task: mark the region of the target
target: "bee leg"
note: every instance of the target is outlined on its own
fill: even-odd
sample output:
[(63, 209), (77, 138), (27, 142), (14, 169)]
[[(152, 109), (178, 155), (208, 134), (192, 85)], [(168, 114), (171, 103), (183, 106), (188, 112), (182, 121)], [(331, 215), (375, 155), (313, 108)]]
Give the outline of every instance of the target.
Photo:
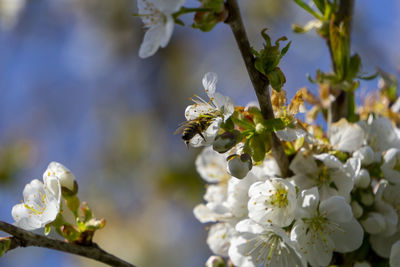
[(187, 147), (188, 150), (189, 148), (189, 141), (185, 141), (185, 143)]
[(199, 134), (203, 139), (206, 143), (206, 140), (202, 133), (200, 131)]

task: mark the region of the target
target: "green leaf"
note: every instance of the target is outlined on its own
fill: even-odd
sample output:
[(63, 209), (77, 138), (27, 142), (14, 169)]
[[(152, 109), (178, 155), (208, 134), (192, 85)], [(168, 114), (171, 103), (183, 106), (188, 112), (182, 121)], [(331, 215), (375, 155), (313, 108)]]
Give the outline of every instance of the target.
[(263, 122), (263, 124), (269, 131), (272, 131), (283, 130), (287, 125), (283, 119), (281, 118), (276, 118), (272, 119), (266, 120)]
[(280, 69), (281, 68), (275, 68), (274, 70), (268, 73), (267, 72), (267, 76), (271, 85), (272, 88), (278, 92), (280, 92), (282, 88), (286, 81), (286, 79), (283, 73)]
[(308, 5), (301, 0), (294, 0), (294, 2), (295, 2), (306, 11), (312, 15), (320, 20), (323, 20), (323, 17), (315, 11)]
[(314, 3), (321, 13), (324, 14), (325, 12), (325, 0), (313, 0)]

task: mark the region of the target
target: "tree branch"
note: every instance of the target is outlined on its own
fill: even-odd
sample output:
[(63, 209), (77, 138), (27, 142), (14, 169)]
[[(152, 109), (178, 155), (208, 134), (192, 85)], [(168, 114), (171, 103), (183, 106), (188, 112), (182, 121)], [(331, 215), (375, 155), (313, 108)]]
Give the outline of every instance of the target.
[[(269, 83), (268, 79), (255, 69), (254, 62), (254, 57), (252, 53), (249, 41), (242, 20), (239, 8), (236, 0), (227, 0), (226, 4), (229, 12), (229, 16), (225, 23), (229, 24), (234, 36), (244, 61), (259, 103), (262, 115), (264, 119), (272, 119), (274, 116), (269, 91)], [(273, 131), (272, 134), (272, 153), (278, 164), (281, 170), (282, 176), (285, 177), (289, 176), (289, 162), (282, 145), (280, 141)]]
[(11, 243), (9, 250), (19, 247), (24, 247), (33, 246), (47, 248), (69, 253), (79, 255), (85, 257), (107, 264), (111, 266), (126, 267), (135, 267), (135, 266), (107, 252), (100, 248), (96, 243), (91, 246), (86, 246), (70, 243), (64, 241), (52, 239), (45, 236), (39, 235), (22, 229), (2, 221), (0, 221), (0, 230), (12, 235), (11, 237), (7, 237), (10, 239)]

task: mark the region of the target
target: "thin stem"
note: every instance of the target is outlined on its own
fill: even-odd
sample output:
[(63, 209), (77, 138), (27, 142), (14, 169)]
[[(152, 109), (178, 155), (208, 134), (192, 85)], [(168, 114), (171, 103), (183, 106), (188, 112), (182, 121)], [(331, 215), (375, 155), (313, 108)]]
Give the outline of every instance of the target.
[(24, 247), (33, 246), (47, 248), (65, 252), (78, 255), (89, 258), (107, 264), (111, 266), (126, 267), (135, 267), (135, 265), (129, 263), (105, 251), (95, 244), (88, 246), (79, 245), (72, 243), (68, 243), (64, 241), (57, 240), (33, 233), (22, 229), (2, 221), (0, 221), (0, 230), (12, 235), (11, 237), (7, 237), (11, 240), (11, 245), (9, 250), (19, 247)]
[[(231, 28), (245, 64), (258, 100), (263, 118), (267, 120), (269, 119), (273, 119), (274, 117), (269, 91), (269, 80), (254, 68), (254, 58), (247, 35), (242, 20), (238, 4), (236, 0), (227, 0), (226, 4), (228, 8), (229, 16), (226, 22)], [(289, 162), (287, 156), (284, 151), (282, 144), (276, 135), (272, 132), (272, 152), (281, 170), (282, 176), (286, 177), (290, 175), (289, 166)]]

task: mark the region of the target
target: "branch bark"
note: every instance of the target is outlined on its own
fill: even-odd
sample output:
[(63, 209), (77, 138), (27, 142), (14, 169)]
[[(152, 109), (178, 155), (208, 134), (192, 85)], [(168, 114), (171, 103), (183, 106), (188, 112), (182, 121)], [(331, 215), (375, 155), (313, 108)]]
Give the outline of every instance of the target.
[[(226, 4), (227, 4), (229, 14), (228, 18), (225, 22), (229, 25), (234, 35), (237, 44), (241, 53), (241, 55), (245, 63), (246, 67), (248, 73), (257, 97), (260, 107), (264, 119), (272, 119), (274, 116), (269, 91), (269, 83), (268, 79), (255, 69), (254, 62), (255, 61), (241, 16), (238, 4), (236, 0), (227, 0)], [(284, 151), (282, 144), (273, 131), (272, 133), (272, 153), (280, 168), (283, 177), (288, 177), (290, 173), (289, 168), (289, 161), (287, 156)]]
[(91, 246), (84, 246), (53, 239), (27, 231), (2, 221), (0, 221), (0, 230), (9, 234), (13, 236), (8, 237), (11, 241), (11, 245), (9, 250), (14, 249), (18, 247), (24, 247), (33, 246), (47, 248), (69, 253), (79, 255), (85, 257), (107, 264), (111, 266), (124, 267), (135, 267), (135, 266), (107, 252), (100, 248), (96, 243)]

